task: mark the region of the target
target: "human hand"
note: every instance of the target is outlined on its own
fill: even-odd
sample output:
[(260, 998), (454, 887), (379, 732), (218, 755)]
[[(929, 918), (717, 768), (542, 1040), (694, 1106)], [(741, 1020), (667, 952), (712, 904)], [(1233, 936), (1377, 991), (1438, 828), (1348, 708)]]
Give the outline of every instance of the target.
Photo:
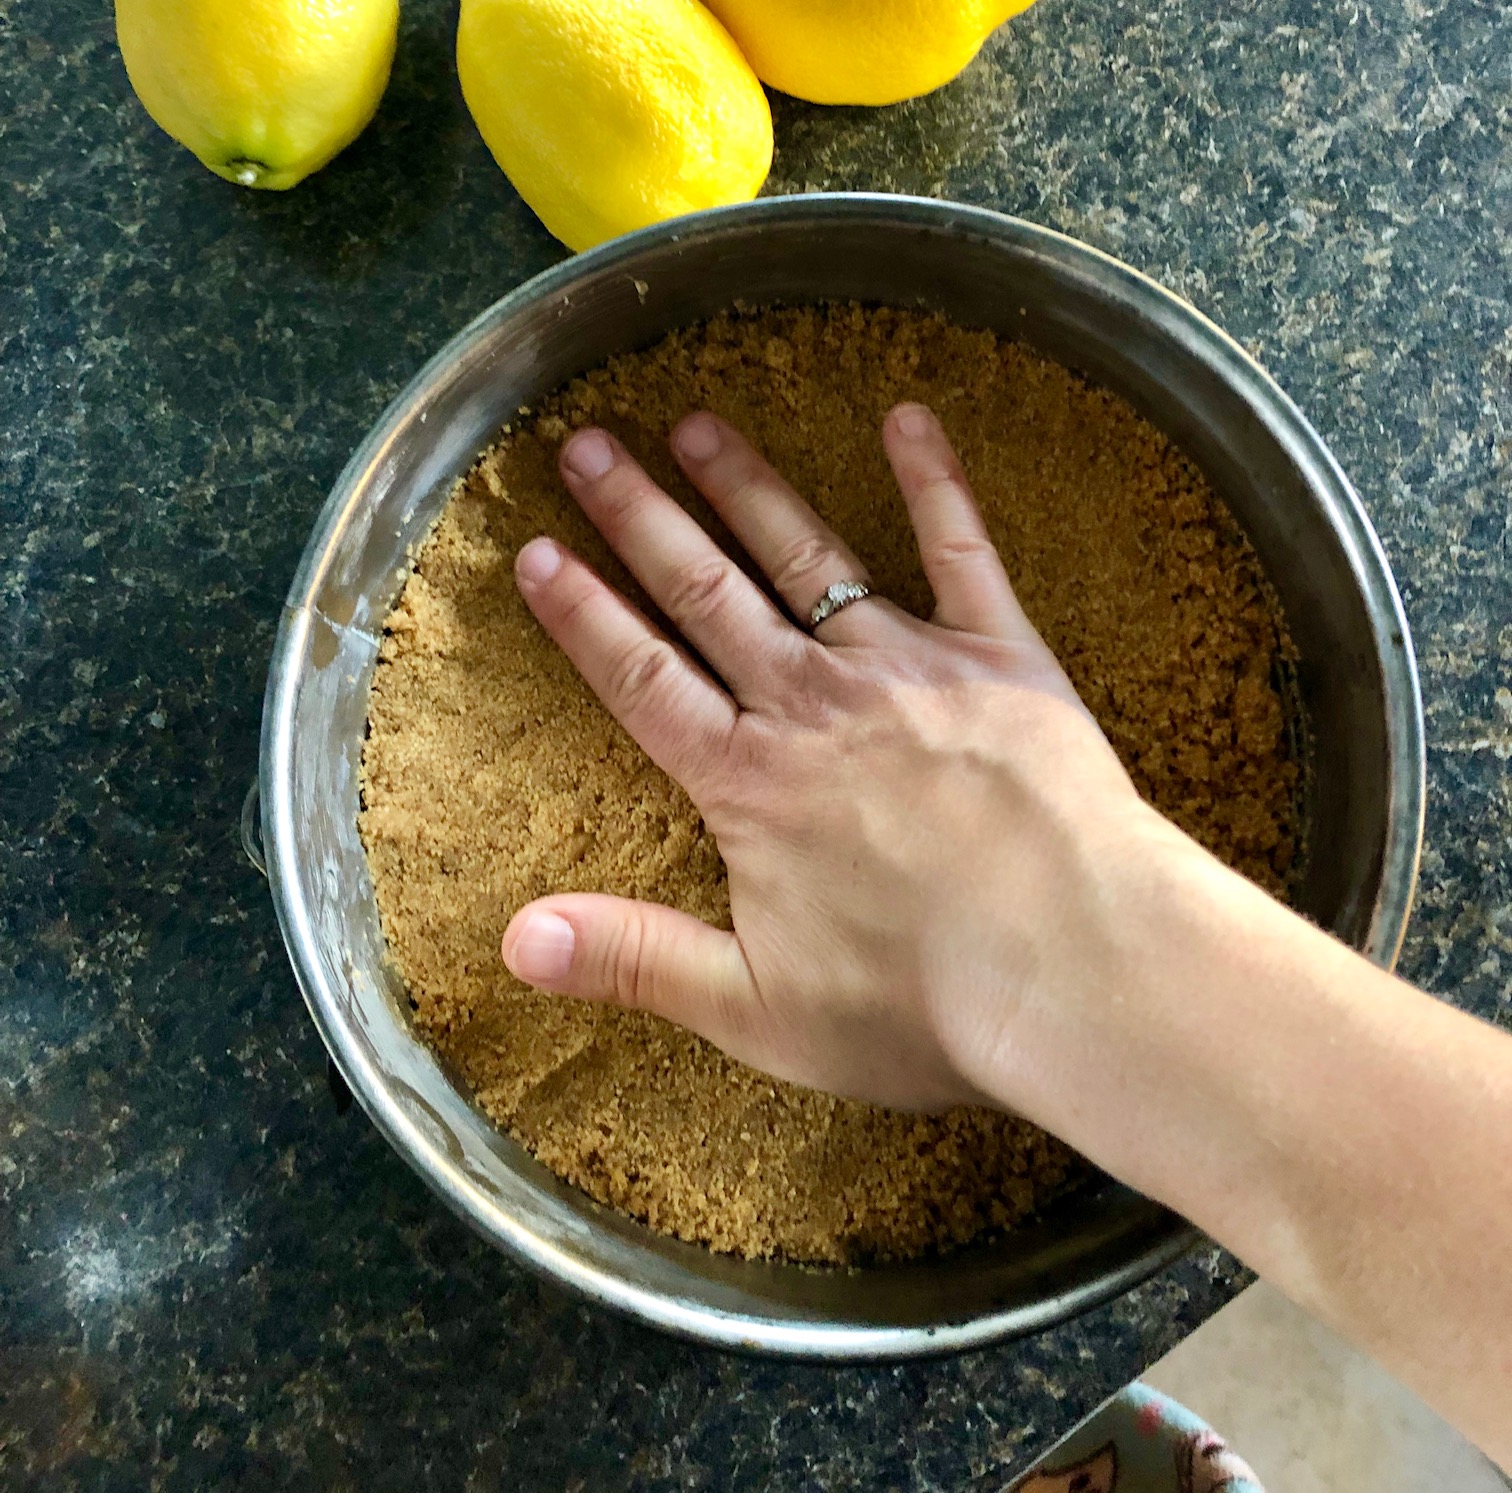
[[(733, 934), (666, 907), (586, 894), (548, 896), (517, 912), (503, 938), (503, 958), (518, 978), (547, 990), (649, 1010), (700, 1033), (735, 1057), (784, 1079), (896, 1107), (930, 1108), (990, 1099), (1002, 1103), (1002, 1054), (1035, 1007), (1072, 998), (1075, 965), (1098, 940), (1106, 873), (1162, 823), (1143, 804), (1072, 686), (1020, 608), (940, 425), (923, 406), (899, 406), (883, 433), (938, 607), (926, 623), (873, 596), (852, 604), (807, 634), (772, 602), (604, 431), (580, 431), (562, 448), (561, 471), (569, 490), (699, 657), (667, 637), (554, 540), (535, 539), (518, 555), (517, 578), (529, 606), (611, 711), (654, 760), (685, 788), (715, 836), (728, 868)], [(832, 582), (865, 578), (861, 563), (733, 429), (707, 414), (694, 414), (672, 434), (677, 460), (801, 620)]]
[[(685, 788), (713, 831), (728, 866), (733, 933), (666, 908), (583, 894), (545, 897), (517, 912), (503, 938), (503, 957), (520, 979), (552, 991), (646, 1009), (699, 1032), (736, 1057), (790, 1081), (904, 1108), (985, 1102), (1019, 1109), (1126, 1182), (1184, 1213), (1295, 1298), (1381, 1358), (1505, 1464), (1512, 1274), (1487, 1269), (1512, 1221), (1512, 1168), (1504, 1120), (1512, 1087), (1512, 1041), (1403, 985), (1234, 874), (1142, 803), (1102, 735), (1017, 604), (939, 425), (921, 406), (900, 406), (883, 432), (938, 607), (928, 624), (872, 597), (803, 632), (601, 431), (578, 432), (561, 453), (566, 485), (699, 658), (665, 637), (575, 557), (543, 538), (521, 550), (516, 572), (527, 603), (625, 728)], [(735, 432), (702, 413), (673, 432), (680, 463), (799, 619), (834, 581), (862, 578), (860, 563)]]

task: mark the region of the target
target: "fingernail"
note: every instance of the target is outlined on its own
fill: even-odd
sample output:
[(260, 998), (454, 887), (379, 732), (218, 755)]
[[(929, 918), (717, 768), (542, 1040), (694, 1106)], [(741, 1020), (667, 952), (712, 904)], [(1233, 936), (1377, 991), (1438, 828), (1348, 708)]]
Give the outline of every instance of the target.
[(602, 431), (588, 430), (572, 438), (564, 449), (563, 458), (566, 465), (577, 476), (585, 480), (595, 480), (607, 473), (614, 463), (614, 449), (609, 439)]
[(895, 414), (895, 423), (899, 433), (908, 438), (919, 438), (929, 434), (935, 422), (932, 412), (925, 406), (918, 404), (906, 404), (898, 407)]
[(709, 415), (697, 415), (686, 421), (679, 429), (676, 440), (677, 450), (681, 456), (691, 461), (700, 462), (709, 460), (718, 453), (721, 443), (721, 435), (717, 421)]
[(531, 540), (519, 553), (516, 562), (516, 572), (519, 579), (526, 584), (534, 586), (542, 585), (550, 581), (560, 569), (562, 561), (561, 553), (557, 545), (550, 539), (542, 537)]
[(571, 967), (575, 944), (575, 934), (571, 925), (561, 917), (551, 912), (537, 912), (529, 915), (504, 956), (507, 966), (516, 977), (530, 984), (549, 985), (566, 977)]

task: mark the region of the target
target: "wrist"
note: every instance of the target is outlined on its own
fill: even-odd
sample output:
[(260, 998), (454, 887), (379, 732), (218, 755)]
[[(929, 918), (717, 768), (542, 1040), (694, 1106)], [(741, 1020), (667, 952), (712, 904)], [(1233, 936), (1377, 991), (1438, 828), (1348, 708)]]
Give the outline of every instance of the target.
[(941, 943), (949, 942), (952, 957), (933, 960), (935, 977), (927, 994), (938, 1041), (976, 1101), (1022, 1114), (1085, 1150), (1075, 1097), (1091, 1073), (1125, 1044), (1123, 1024), (1141, 1021), (1141, 1003), (1131, 984), (1144, 942), (1162, 942), (1158, 927), (1172, 902), (1190, 895), (1194, 860), (1207, 857), (1197, 845), (1135, 795), (1125, 780), (1121, 786), (1070, 805), (1046, 805), (1036, 833), (1017, 833), (1002, 855), (978, 867), (966, 897), (957, 896), (941, 924)]
[(1332, 943), (1212, 856), (1132, 794), (1087, 812), (1083, 805), (1040, 878), (1046, 885), (1035, 912), (1039, 934), (1032, 949), (994, 950), (982, 963), (985, 979), (956, 1005), (944, 1043), (972, 1091), (987, 1103), (1023, 1114), (1056, 1134), (1121, 1179), (1179, 1208), (1167, 1163), (1212, 1129), (1212, 1109), (1254, 1003), (1236, 996), (1273, 951), (1295, 936), (1295, 930)]

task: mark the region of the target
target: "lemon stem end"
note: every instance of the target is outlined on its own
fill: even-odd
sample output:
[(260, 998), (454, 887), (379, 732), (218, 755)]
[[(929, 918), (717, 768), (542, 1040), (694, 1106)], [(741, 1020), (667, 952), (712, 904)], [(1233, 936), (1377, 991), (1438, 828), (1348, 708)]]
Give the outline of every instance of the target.
[(274, 174), (272, 168), (263, 162), (244, 157), (228, 159), (219, 169), (219, 173), (232, 182), (245, 187), (256, 187), (262, 185), (268, 177)]

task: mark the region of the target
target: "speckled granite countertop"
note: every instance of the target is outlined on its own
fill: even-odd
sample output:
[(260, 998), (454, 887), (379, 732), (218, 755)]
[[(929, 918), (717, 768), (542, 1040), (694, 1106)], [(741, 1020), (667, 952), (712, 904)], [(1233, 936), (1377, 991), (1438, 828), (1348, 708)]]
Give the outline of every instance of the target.
[[(1074, 1325), (995, 1352), (889, 1370), (801, 1369), (698, 1351), (578, 1305), (484, 1247), (443, 1211), (357, 1112), (335, 1115), (321, 1051), (289, 974), (264, 885), (241, 857), (234, 825), (255, 761), (264, 669), (281, 600), (325, 489), (382, 405), (455, 328), (560, 253), (496, 172), (459, 104), (450, 61), (452, 6), (407, 2), (396, 78), (375, 127), (336, 164), (289, 196), (252, 196), (216, 180), (154, 130), (128, 92), (104, 0), (0, 0), (0, 1134), (0, 1483), (9, 1488), (990, 1489), (1214, 1310), (1240, 1283), (1231, 1260), (1209, 1251)], [(930, 100), (878, 113), (779, 104), (775, 189), (878, 188), (948, 195), (1018, 213), (1092, 241), (1188, 296), (1256, 352), (1324, 432), (1362, 492), (1403, 585), (1424, 671), (1432, 776), (1428, 852), (1404, 970), (1485, 1015), (1512, 1022), (1512, 11), (1500, 0), (1376, 7), (1269, 0), (1232, 8), (1181, 0), (1045, 0), (1003, 32), (963, 80)]]

